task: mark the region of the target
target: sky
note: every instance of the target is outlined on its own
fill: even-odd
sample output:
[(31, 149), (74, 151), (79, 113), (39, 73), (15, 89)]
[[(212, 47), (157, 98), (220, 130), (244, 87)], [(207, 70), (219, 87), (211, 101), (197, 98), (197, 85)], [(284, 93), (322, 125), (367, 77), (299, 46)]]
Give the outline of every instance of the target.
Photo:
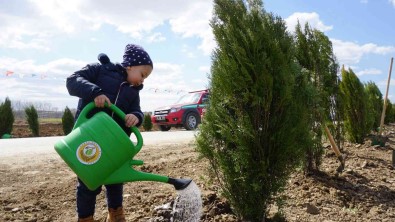
[[(0, 103), (7, 97), (13, 102), (49, 104), (54, 110), (64, 110), (66, 106), (70, 108), (77, 108), (78, 97), (69, 96), (65, 84), (65, 79), (74, 72), (79, 70), (87, 64), (97, 62), (98, 53), (106, 53), (113, 62), (121, 62), (125, 46), (130, 43), (141, 45), (149, 53), (155, 68), (149, 78), (144, 81), (144, 89), (140, 92), (142, 112), (151, 112), (156, 108), (174, 103), (182, 95), (190, 91), (206, 89), (209, 83), (212, 50), (216, 47), (213, 34), (209, 24), (213, 10), (213, 2), (209, 0), (190, 1), (180, 0), (153, 1), (121, 0), (108, 1), (104, 0), (0, 0)], [(339, 64), (352, 69), (363, 83), (370, 81), (375, 82), (384, 96), (386, 92), (391, 57), (395, 57), (395, 0), (263, 0), (265, 11), (283, 17), (291, 34), (294, 30), (297, 21), (303, 23), (308, 22), (310, 26), (323, 32), (331, 41)], [(393, 73), (387, 97), (395, 103), (395, 74)]]

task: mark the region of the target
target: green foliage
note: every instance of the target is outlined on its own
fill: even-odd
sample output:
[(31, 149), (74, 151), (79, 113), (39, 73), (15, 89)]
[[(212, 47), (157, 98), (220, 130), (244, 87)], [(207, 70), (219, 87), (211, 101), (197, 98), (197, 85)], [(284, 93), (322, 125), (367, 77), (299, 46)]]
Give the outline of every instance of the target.
[(69, 134), (72, 130), (74, 125), (74, 118), (72, 113), (70, 109), (66, 106), (64, 113), (62, 117), (62, 123), (63, 131), (65, 135)]
[(14, 116), (11, 104), (11, 102), (8, 97), (5, 100), (5, 102), (0, 104), (0, 137), (5, 134), (11, 134), (13, 127), (14, 120)]
[(39, 128), (38, 115), (36, 110), (34, 106), (32, 104), (30, 107), (26, 107), (25, 110), (25, 112), (29, 127), (32, 132), (33, 136), (38, 137), (39, 135)]
[(384, 120), (385, 125), (386, 124), (393, 123), (394, 121), (394, 116), (395, 111), (393, 105), (390, 101), (391, 100), (387, 99), (387, 103), (386, 112)]
[(331, 125), (332, 133), (337, 140), (339, 148), (341, 138), (341, 118), (339, 87), (339, 80), (337, 76), (338, 66), (332, 47), (332, 43), (325, 34), (315, 29), (311, 29), (307, 23), (303, 31), (299, 23), (297, 23), (295, 34), (296, 56), (299, 63), (305, 70), (303, 73), (314, 87), (315, 91), (315, 98), (312, 103), (307, 106), (310, 108), (310, 128), (314, 139), (311, 147), (308, 147), (306, 155), (306, 163), (305, 167), (306, 171), (311, 171), (318, 168), (322, 160), (323, 149), (322, 142), (323, 131), (322, 124)]
[(382, 112), (383, 104), (383, 98), (382, 94), (377, 86), (374, 82), (371, 81), (366, 84), (365, 85), (365, 91), (367, 95), (367, 125), (368, 129), (376, 131), (380, 125), (381, 116)]
[(342, 80), (340, 84), (340, 87), (342, 94), (344, 108), (345, 120), (345, 129), (350, 141), (356, 143), (363, 143), (365, 136), (369, 133), (368, 120), (367, 96), (364, 89), (363, 85), (353, 71), (350, 69), (347, 71), (343, 69), (342, 72)]
[(143, 124), (142, 124), (145, 131), (151, 131), (153, 127), (152, 121), (151, 119), (151, 115), (147, 113), (146, 115), (145, 113)]
[(244, 221), (262, 221), (266, 216), (268, 205), (277, 193), (282, 191), (290, 174), (301, 162), (305, 151), (305, 147), (309, 146), (311, 137), (308, 128), (308, 115), (305, 102), (311, 98), (309, 85), (299, 66), (295, 63), (292, 37), (287, 33), (285, 23), (281, 18), (265, 12), (260, 1), (229, 0), (214, 0), (214, 14), (211, 23), (218, 46), (215, 50), (212, 57), (210, 92), (210, 100), (200, 132), (197, 138), (197, 150), (201, 155), (209, 160), (211, 173), (218, 180), (224, 195), (229, 201), (237, 214)]

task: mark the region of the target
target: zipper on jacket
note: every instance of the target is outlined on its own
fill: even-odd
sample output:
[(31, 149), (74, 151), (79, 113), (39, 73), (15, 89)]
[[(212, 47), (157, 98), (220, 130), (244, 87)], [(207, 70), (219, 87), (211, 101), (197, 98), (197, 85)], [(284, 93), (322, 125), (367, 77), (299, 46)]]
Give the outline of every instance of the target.
[[(117, 102), (120, 92), (122, 85), (128, 83), (125, 81), (121, 83), (119, 87), (117, 95), (115, 101), (114, 105), (116, 106)], [(113, 118), (114, 112), (114, 110), (111, 115), (112, 119)]]

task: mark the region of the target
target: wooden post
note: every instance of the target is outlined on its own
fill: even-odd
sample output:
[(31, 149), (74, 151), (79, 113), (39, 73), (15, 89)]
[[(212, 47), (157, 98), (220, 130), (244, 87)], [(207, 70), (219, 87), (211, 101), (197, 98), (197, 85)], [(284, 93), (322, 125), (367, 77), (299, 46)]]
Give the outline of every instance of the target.
[(387, 100), (389, 88), (391, 76), (393, 62), (393, 58), (392, 56), (390, 64), (389, 73), (388, 77), (387, 84), (386, 92), (384, 100), (382, 113), (381, 118), (380, 124), (379, 133), (378, 135), (381, 136), (383, 131), (382, 129), (383, 129), (385, 115), (387, 104)]
[(341, 156), (341, 155), (340, 151), (335, 142), (332, 135), (331, 134), (327, 126), (324, 123), (324, 128), (327, 135), (332, 146), (332, 148), (335, 153), (337, 157)]

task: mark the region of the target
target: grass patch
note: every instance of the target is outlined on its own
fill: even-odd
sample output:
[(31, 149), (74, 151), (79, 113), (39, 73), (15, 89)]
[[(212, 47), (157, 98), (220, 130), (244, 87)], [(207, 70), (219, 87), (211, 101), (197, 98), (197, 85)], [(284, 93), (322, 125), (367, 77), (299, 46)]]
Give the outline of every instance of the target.
[(60, 124), (62, 123), (62, 119), (60, 118), (39, 118), (39, 123), (60, 123)]

